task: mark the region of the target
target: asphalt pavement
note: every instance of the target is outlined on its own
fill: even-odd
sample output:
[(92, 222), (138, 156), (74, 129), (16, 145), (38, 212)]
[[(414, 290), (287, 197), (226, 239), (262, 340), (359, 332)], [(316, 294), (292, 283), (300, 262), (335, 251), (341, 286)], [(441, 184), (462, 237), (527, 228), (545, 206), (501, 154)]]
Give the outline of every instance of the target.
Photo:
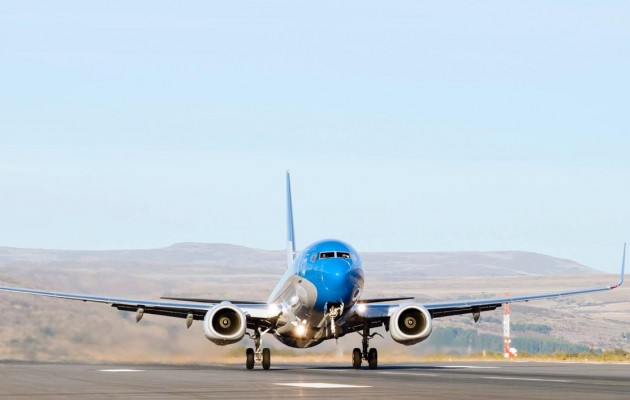
[(249, 371), (240, 365), (125, 365), (0, 362), (0, 399), (118, 399), (171, 399), (175, 398), (190, 399), (216, 398), (221, 399), (276, 398), (280, 399), (311, 398), (331, 398), (486, 399), (630, 399), (630, 364), (556, 363), (509, 362), (439, 363), (430, 362), (411, 365), (383, 365), (375, 370), (363, 369), (355, 370), (344, 365), (273, 365), (271, 370), (265, 371), (259, 368)]

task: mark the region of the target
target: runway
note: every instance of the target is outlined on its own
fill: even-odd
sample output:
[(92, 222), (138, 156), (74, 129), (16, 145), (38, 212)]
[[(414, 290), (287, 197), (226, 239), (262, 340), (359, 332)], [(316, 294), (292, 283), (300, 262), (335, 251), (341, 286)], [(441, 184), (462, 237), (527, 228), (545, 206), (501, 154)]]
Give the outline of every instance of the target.
[(376, 370), (354, 370), (344, 365), (275, 365), (268, 372), (257, 368), (249, 372), (239, 365), (188, 366), (178, 365), (126, 365), (17, 363), (0, 363), (0, 399), (60, 399), (64, 398), (89, 399), (133, 398), (171, 399), (175, 398), (196, 399), (215, 398), (219, 399), (275, 398), (280, 399), (311, 398), (363, 398), (454, 399), (594, 399), (630, 399), (630, 364), (542, 363), (516, 362), (450, 363), (425, 363), (414, 365), (384, 365)]

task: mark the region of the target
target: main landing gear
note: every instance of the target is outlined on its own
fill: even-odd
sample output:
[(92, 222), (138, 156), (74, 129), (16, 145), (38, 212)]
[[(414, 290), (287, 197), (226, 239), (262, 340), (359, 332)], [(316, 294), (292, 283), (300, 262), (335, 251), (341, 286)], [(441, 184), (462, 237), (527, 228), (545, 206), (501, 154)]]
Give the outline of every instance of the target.
[(254, 340), (255, 348), (247, 348), (246, 353), (246, 368), (249, 370), (253, 369), (255, 362), (262, 362), (262, 366), (264, 370), (269, 370), (271, 365), (270, 358), (271, 354), (269, 348), (262, 348), (262, 335), (268, 331), (266, 331), (261, 333), (259, 328), (256, 328), (254, 335), (247, 335)]
[(369, 323), (366, 321), (363, 328), (363, 332), (359, 332), (362, 337), (362, 350), (358, 348), (353, 349), (352, 356), (352, 367), (355, 369), (361, 369), (362, 360), (366, 360), (370, 369), (376, 369), (378, 364), (378, 353), (376, 348), (369, 348), (369, 340), (377, 335), (383, 337), (377, 333), (369, 334)]

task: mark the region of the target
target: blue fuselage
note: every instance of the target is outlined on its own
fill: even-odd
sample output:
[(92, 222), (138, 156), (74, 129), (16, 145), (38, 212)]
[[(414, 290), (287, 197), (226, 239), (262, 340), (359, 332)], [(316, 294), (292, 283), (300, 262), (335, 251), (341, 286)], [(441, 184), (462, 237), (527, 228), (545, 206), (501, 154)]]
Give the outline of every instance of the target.
[[(275, 335), (279, 340), (288, 345), (296, 347), (310, 347), (326, 339), (330, 329), (326, 324), (326, 315), (332, 307), (342, 308), (341, 316), (351, 309), (361, 295), (364, 281), (362, 262), (356, 250), (346, 243), (338, 240), (324, 240), (312, 244), (303, 250), (294, 261), (274, 290), (268, 301), (269, 304), (275, 304), (282, 309), (282, 316), (279, 320)], [(295, 329), (302, 324), (303, 328)]]

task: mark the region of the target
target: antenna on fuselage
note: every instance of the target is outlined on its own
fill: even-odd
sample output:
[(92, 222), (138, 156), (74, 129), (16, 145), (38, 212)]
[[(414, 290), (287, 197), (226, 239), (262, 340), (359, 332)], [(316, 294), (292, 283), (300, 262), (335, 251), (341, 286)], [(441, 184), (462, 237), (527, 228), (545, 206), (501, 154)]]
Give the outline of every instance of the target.
[(291, 189), (290, 174), (288, 170), (286, 172), (286, 182), (287, 204), (287, 264), (289, 268), (292, 266), (296, 254), (295, 245), (294, 224), (293, 221), (292, 198), (291, 193)]

